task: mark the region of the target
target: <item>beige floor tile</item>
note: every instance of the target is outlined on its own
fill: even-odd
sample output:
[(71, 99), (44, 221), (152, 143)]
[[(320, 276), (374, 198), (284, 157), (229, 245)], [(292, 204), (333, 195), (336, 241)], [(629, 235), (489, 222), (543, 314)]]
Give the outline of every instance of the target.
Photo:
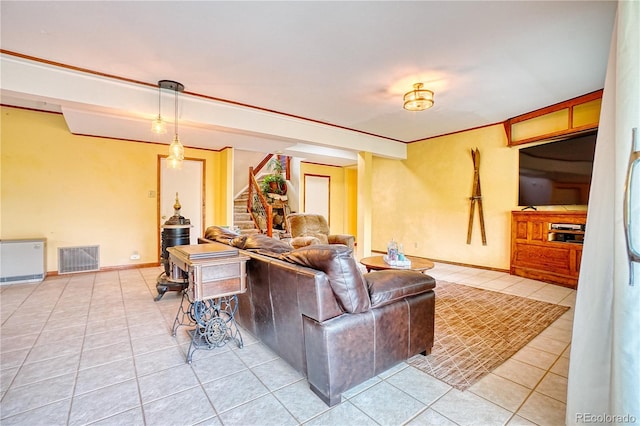
[(564, 377), (568, 377), (569, 361), (569, 359), (565, 357), (561, 356), (555, 363), (551, 368), (549, 371), (555, 374), (557, 374)]
[[(272, 361), (279, 357), (265, 345), (261, 343), (246, 344), (240, 349), (235, 351), (235, 353), (248, 367), (252, 367), (261, 364)], [(230, 346), (236, 347), (236, 344), (230, 344)]]
[(136, 408), (105, 418), (102, 420), (92, 423), (91, 426), (121, 426), (125, 425), (129, 426), (138, 425), (144, 425), (144, 418), (141, 407), (136, 407)]
[(558, 400), (566, 404), (567, 386), (567, 378), (556, 374), (551, 373), (547, 373), (540, 383), (538, 385), (535, 390), (535, 391)]
[(228, 376), (247, 369), (246, 365), (238, 358), (234, 351), (228, 350), (216, 354), (212, 356), (208, 351), (203, 350), (194, 352), (192, 364), (193, 369), (201, 383), (205, 383)]
[(22, 349), (13, 351), (3, 352), (1, 356), (1, 365), (2, 369), (11, 368), (16, 368), (21, 366), (29, 353), (29, 349)]
[(535, 299), (557, 304), (575, 291), (567, 288), (551, 284), (546, 284), (536, 291), (529, 295), (529, 297)]
[(530, 341), (528, 345), (535, 348), (554, 354), (559, 355), (563, 353), (570, 343), (553, 339), (543, 336), (539, 335)]
[(549, 369), (553, 364), (560, 356), (547, 352), (543, 351), (532, 346), (527, 345), (515, 354), (511, 358), (545, 370)]
[(282, 405), (273, 395), (269, 394), (241, 406), (221, 414), (219, 417), (223, 424), (228, 425), (261, 425), (268, 426), (270, 425), (279, 426), (295, 425), (299, 423), (295, 419)]
[(181, 366), (186, 364), (186, 352), (176, 345), (153, 352), (149, 352), (144, 354), (138, 355), (133, 358), (138, 377), (145, 376), (160, 371)]
[(132, 379), (136, 377), (132, 357), (119, 361), (85, 369), (79, 371), (76, 380), (75, 395), (86, 393)]
[(177, 346), (177, 341), (167, 332), (165, 333), (157, 334), (139, 338), (132, 338), (131, 342), (133, 354), (138, 355), (158, 351), (158, 350)]
[(149, 425), (180, 425), (178, 424), (188, 425), (197, 424), (211, 418), (215, 417), (216, 414), (209, 400), (201, 387), (195, 387), (185, 391), (154, 401), (143, 406), (145, 418), (145, 423)]
[(506, 424), (509, 426), (539, 426), (534, 423), (522, 417), (515, 415), (517, 416), (513, 416), (511, 420)]
[(82, 425), (106, 418), (132, 409), (140, 406), (140, 400), (137, 383), (134, 379), (74, 397), (69, 418), (68, 426)]
[(9, 337), (2, 335), (0, 339), (0, 353), (2, 354), (3, 362), (3, 369), (4, 367), (4, 357), (5, 353), (10, 352), (21, 350), (27, 350), (31, 348), (35, 343), (39, 337), (39, 333), (35, 333)]
[(339, 425), (344, 426), (373, 426), (380, 425), (348, 401), (347, 401), (333, 407), (329, 410), (307, 422), (306, 425), (313, 426)]
[(11, 385), (14, 378), (19, 371), (19, 367), (14, 367), (0, 370), (0, 391), (4, 392), (9, 389), (10, 385)]
[(478, 396), (471, 392), (463, 392), (453, 389), (444, 396), (433, 404), (430, 408), (456, 423), (462, 425), (490, 425), (503, 424), (507, 422), (513, 413)]
[(420, 414), (409, 422), (406, 424), (409, 426), (456, 426), (456, 423), (436, 412), (431, 409), (427, 409)]
[(432, 377), (420, 371), (413, 367), (409, 367), (387, 378), (386, 382), (391, 384), (424, 404), (429, 405), (449, 391), (451, 387), (443, 382)]
[(12, 386), (21, 386), (68, 374), (76, 372), (79, 364), (80, 354), (76, 354), (59, 357), (23, 365), (13, 381)]
[(190, 365), (186, 364), (168, 370), (164, 370), (138, 378), (138, 383), (143, 404), (151, 402), (199, 385), (199, 383)]
[(130, 341), (118, 343), (112, 345), (101, 347), (96, 349), (84, 350), (82, 353), (80, 363), (80, 368), (83, 369), (97, 366), (103, 364), (132, 357), (132, 351)]
[(405, 362), (401, 362), (383, 372), (378, 375), (381, 379), (385, 379), (409, 367), (409, 366), (410, 365)]
[(290, 384), (294, 383), (303, 378), (303, 376), (281, 359), (277, 359), (257, 366), (251, 369), (265, 385), (272, 391), (274, 391)]
[(1, 412), (2, 418), (9, 417), (18, 414), (63, 400), (70, 398), (72, 393), (75, 379), (75, 373), (71, 373), (66, 375), (19, 387), (12, 386), (5, 394), (2, 400), (2, 408)]
[(67, 424), (71, 399), (67, 399), (60, 401), (31, 410), (18, 415), (2, 419), (2, 426), (22, 426), (26, 425), (33, 426), (40, 426), (63, 425)]
[(548, 425), (552, 426), (565, 424), (566, 404), (550, 397), (544, 395), (537, 392), (534, 392), (523, 405), (517, 413), (517, 415), (526, 419), (539, 425)]
[(59, 342), (53, 342), (49, 344), (44, 344), (33, 347), (25, 361), (25, 364), (34, 363), (62, 356), (72, 356), (79, 355), (81, 351), (84, 339), (81, 336), (76, 338)]
[(351, 403), (370, 417), (380, 424), (401, 424), (413, 418), (426, 408), (426, 405), (391, 385), (385, 382), (381, 382), (350, 399)]
[(525, 278), (502, 290), (503, 293), (518, 295), (518, 296), (527, 297), (544, 286), (544, 284), (536, 281), (530, 280)]
[(483, 284), (483, 287), (492, 290), (501, 292), (519, 282), (513, 280), (501, 278), (499, 279), (493, 280)]
[(502, 377), (493, 374), (489, 374), (483, 378), (467, 390), (472, 392), (512, 412), (518, 409), (532, 391), (530, 389)]
[(346, 391), (342, 395), (342, 400), (351, 398), (365, 390), (368, 389), (376, 384), (381, 382), (381, 379), (378, 375)]
[(545, 374), (545, 370), (533, 366), (514, 359), (509, 359), (504, 363), (493, 371), (494, 374), (507, 379), (531, 389), (535, 387)]
[(569, 330), (562, 328), (559, 326), (551, 325), (539, 334), (540, 337), (548, 338), (562, 342), (564, 342), (568, 344), (571, 340), (572, 335), (572, 331), (570, 328)]
[(329, 410), (329, 408), (316, 394), (312, 392), (307, 381), (302, 379), (293, 384), (280, 389), (274, 392), (274, 395), (289, 412), (295, 417), (298, 422), (303, 423)]
[(269, 393), (268, 389), (250, 370), (244, 370), (228, 376), (210, 381), (202, 385), (212, 403), (218, 414), (235, 408), (250, 401), (263, 396)]

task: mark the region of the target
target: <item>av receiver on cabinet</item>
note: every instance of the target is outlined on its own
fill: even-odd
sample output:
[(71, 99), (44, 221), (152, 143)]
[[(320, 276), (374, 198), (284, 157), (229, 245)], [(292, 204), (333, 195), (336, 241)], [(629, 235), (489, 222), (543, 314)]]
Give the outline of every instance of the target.
[(586, 217), (586, 211), (513, 211), (511, 225), (511, 261), (510, 270), (511, 274), (525, 277), (574, 288), (577, 286), (585, 231)]

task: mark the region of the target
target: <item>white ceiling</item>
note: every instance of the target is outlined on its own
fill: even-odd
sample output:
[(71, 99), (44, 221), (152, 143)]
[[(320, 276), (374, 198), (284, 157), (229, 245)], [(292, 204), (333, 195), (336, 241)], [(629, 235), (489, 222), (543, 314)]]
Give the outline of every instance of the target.
[[(170, 79), (185, 84), (187, 95), (181, 98), (180, 135), (184, 145), (218, 149), (224, 146), (267, 152), (290, 150), (315, 161), (333, 164), (353, 164), (356, 150), (371, 150), (374, 154), (402, 158), (406, 149), (402, 143), (499, 122), (517, 115), (603, 88), (616, 3), (611, 1), (425, 1), (317, 2), (119, 1), (1, 1), (2, 103), (63, 111), (71, 132), (170, 143), (149, 133), (149, 121), (157, 112), (157, 80)], [(421, 113), (402, 110), (402, 95), (418, 80), (435, 92), (435, 107)], [(163, 94), (163, 116), (173, 118), (173, 98)], [(15, 56), (13, 52), (49, 62), (35, 64)], [(128, 81), (81, 72), (67, 67), (75, 67)], [(41, 78), (53, 87), (35, 82)], [(62, 64), (67, 68), (58, 68), (50, 62)]]

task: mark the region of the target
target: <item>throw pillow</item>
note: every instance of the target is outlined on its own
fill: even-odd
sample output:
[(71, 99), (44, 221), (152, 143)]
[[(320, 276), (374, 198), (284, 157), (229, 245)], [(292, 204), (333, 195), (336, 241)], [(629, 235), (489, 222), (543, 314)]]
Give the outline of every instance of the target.
[(256, 250), (261, 249), (276, 253), (285, 253), (291, 251), (292, 247), (288, 244), (286, 242), (269, 237), (263, 234), (250, 234), (246, 235), (241, 235), (236, 237), (231, 241), (231, 245), (241, 249), (252, 250), (252, 249)]

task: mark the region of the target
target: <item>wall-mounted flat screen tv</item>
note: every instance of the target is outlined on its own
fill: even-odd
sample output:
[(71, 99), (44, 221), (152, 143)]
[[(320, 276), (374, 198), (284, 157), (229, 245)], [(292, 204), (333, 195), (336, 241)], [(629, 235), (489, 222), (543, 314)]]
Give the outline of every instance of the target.
[(591, 181), (597, 132), (595, 131), (565, 139), (519, 149), (519, 206), (574, 205), (587, 205)]

